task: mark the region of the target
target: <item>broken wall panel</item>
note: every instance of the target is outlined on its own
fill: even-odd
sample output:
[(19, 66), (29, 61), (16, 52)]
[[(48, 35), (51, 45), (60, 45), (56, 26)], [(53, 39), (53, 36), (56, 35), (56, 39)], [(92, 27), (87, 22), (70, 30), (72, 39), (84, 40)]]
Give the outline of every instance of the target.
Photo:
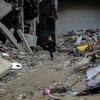
[(1, 78), (7, 74), (11, 69), (11, 62), (8, 61), (2, 58), (0, 58), (0, 78)]
[(21, 46), (18, 44), (15, 38), (10, 31), (5, 25), (0, 22), (0, 30), (5, 37), (13, 44), (14, 44), (14, 45), (17, 49), (22, 50)]
[(1, 19), (11, 11), (12, 11), (12, 6), (8, 3), (4, 2), (4, 0), (0, 0), (0, 19)]
[(19, 30), (21, 29), (17, 30), (18, 34), (22, 40), (24, 44), (25, 50), (31, 54), (33, 54), (33, 53), (25, 37), (21, 30)]

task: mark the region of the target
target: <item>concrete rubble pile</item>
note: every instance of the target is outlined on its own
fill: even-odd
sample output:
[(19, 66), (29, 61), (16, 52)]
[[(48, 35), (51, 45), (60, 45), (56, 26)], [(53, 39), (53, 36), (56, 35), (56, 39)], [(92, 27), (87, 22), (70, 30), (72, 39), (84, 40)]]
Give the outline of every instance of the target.
[(75, 46), (82, 44), (80, 45), (84, 44), (85, 45), (86, 44), (90, 46), (88, 47), (92, 47), (89, 49), (93, 49), (94, 47), (100, 49), (99, 47), (100, 43), (100, 30), (94, 30), (90, 29), (92, 30), (84, 30), (83, 32), (83, 30), (75, 32), (71, 31), (73, 32), (68, 32), (68, 33), (63, 35), (57, 36), (57, 44), (59, 47), (59, 49), (57, 50), (62, 51), (64, 48), (65, 50), (66, 51), (73, 49)]
[[(63, 52), (69, 55), (69, 60), (67, 61), (65, 61), (64, 68), (68, 68), (65, 66), (69, 66), (72, 67), (72, 71), (71, 71), (68, 76), (68, 72), (67, 74), (60, 84), (58, 84), (49, 89), (49, 94), (61, 93), (65, 93), (66, 92), (70, 94), (70, 95), (79, 96), (85, 95), (93, 93), (97, 93), (99, 91), (100, 93), (100, 30), (98, 29), (90, 29), (86, 30), (82, 30), (75, 32), (68, 32), (68, 33), (63, 35), (59, 35), (56, 37), (57, 43), (57, 51), (59, 52)], [(81, 86), (82, 90), (77, 92), (76, 93), (74, 89), (73, 91), (73, 87), (78, 83), (79, 83), (81, 82), (85, 85), (83, 86), (81, 83)], [(76, 75), (77, 77), (77, 73), (80, 73), (80, 76), (78, 76), (77, 80), (74, 82), (70, 84), (70, 80), (73, 77), (74, 80)], [(75, 63), (72, 62), (71, 59), (75, 59), (74, 61)], [(85, 89), (84, 87), (85, 86)]]
[[(33, 67), (37, 64), (35, 63), (40, 60), (38, 56), (38, 53), (37, 52), (43, 49), (40, 47), (35, 47), (33, 51), (34, 54), (31, 54), (24, 51), (23, 52), (18, 50), (19, 49), (14, 48), (14, 47), (11, 43), (3, 44), (0, 42), (0, 59), (1, 57), (0, 62), (3, 58), (4, 60), (4, 64), (6, 59), (7, 64), (8, 63), (10, 63), (10, 68), (9, 68), (10, 70), (8, 70), (8, 74), (9, 73), (12, 68), (12, 70), (15, 69), (13, 70), (20, 69), (24, 72), (28, 70), (25, 69), (32, 68), (34, 69), (36, 67)], [(2, 64), (1, 68), (2, 66), (4, 67), (6, 66), (4, 66)], [(9, 67), (9, 65), (7, 66)]]

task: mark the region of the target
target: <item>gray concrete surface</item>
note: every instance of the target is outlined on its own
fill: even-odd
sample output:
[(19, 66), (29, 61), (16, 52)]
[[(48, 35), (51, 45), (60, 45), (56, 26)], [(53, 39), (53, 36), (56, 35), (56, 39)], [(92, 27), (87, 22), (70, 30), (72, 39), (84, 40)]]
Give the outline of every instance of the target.
[(3, 1), (5, 0), (0, 0), (0, 19), (1, 19), (11, 11), (12, 9), (11, 5), (5, 2)]
[(11, 68), (11, 62), (8, 61), (2, 58), (0, 58), (0, 78), (1, 78), (9, 72)]

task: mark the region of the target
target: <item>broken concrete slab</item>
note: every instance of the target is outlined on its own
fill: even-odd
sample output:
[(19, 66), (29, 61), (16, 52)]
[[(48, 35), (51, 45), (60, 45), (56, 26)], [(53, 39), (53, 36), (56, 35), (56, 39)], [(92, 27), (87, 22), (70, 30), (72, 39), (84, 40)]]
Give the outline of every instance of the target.
[(100, 87), (100, 65), (97, 66), (87, 70), (86, 73), (86, 78), (85, 76), (83, 80), (88, 87), (88, 88), (91, 87), (91, 88), (95, 87), (93, 88)]
[(36, 47), (37, 41), (37, 36), (34, 36), (30, 34), (24, 34), (25, 37), (30, 47)]
[(75, 68), (78, 67), (84, 66), (90, 63), (90, 58), (89, 58), (83, 57), (85, 58), (80, 59), (80, 61), (76, 63)]
[(11, 68), (11, 62), (8, 61), (2, 58), (0, 58), (0, 78), (1, 78), (9, 72)]
[(11, 43), (13, 43), (16, 48), (22, 51), (22, 46), (21, 48), (20, 44), (18, 44), (15, 38), (6, 26), (0, 22), (0, 30)]
[(19, 30), (21, 29), (17, 30), (17, 32), (20, 37), (23, 41), (26, 51), (32, 54), (33, 54), (33, 53), (25, 37), (21, 30)]
[(12, 11), (12, 6), (9, 4), (5, 2), (3, 1), (5, 0), (0, 0), (0, 19), (1, 19), (10, 12)]

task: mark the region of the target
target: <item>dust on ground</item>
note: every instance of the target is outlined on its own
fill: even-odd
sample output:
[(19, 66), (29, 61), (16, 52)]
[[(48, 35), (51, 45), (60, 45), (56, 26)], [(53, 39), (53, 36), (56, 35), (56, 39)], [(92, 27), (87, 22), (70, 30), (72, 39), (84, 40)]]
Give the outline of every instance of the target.
[[(67, 73), (69, 73), (71, 70), (72, 69), (71, 66), (64, 68), (64, 62), (68, 60), (69, 58), (66, 53), (62, 53), (56, 52), (54, 54), (54, 60), (50, 60), (50, 56), (48, 52), (46, 51), (39, 51), (33, 55), (35, 56), (33, 57), (39, 58), (35, 60), (35, 58), (33, 61), (34, 65), (30, 67), (24, 68), (21, 70), (16, 71), (12, 71), (2, 79), (1, 78), (0, 85), (0, 100), (48, 100), (48, 98), (47, 96), (43, 96), (42, 93), (41, 88), (45, 86), (51, 86), (62, 81)], [(65, 93), (64, 95), (60, 94), (62, 99), (65, 100), (100, 100), (100, 95), (98, 94), (86, 96), (82, 96), (78, 97), (70, 96), (69, 94)], [(75, 87), (73, 87), (77, 90), (80, 90), (81, 88), (81, 83), (80, 83)], [(77, 73), (77, 76), (81, 74)]]

